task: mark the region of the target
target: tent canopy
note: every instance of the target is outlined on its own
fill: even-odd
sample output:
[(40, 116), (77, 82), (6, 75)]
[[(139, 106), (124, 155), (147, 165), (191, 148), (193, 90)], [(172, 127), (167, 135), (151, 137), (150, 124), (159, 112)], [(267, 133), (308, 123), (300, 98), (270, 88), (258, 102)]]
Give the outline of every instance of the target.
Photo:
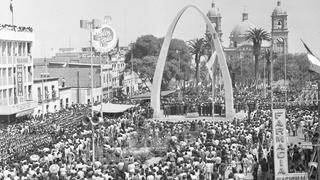
[[(106, 103), (102, 103), (102, 111), (105, 113), (121, 113), (131, 108), (137, 106), (135, 105), (118, 104)], [(101, 105), (96, 105), (98, 106), (93, 106), (93, 110), (96, 111), (100, 111), (101, 109)]]

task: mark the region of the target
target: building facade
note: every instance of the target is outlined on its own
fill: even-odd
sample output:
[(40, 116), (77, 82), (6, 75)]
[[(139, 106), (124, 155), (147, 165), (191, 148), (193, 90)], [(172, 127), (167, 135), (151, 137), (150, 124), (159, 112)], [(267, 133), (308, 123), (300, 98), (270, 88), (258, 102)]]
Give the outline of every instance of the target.
[(123, 87), (123, 93), (126, 95), (132, 95), (139, 90), (139, 87), (142, 82), (138, 75), (134, 72), (135, 73), (131, 73), (130, 71), (128, 72), (124, 72)]
[[(247, 32), (254, 28), (258, 27), (249, 20), (249, 15), (247, 12), (243, 12), (242, 17), (242, 21), (237, 24), (232, 30), (229, 37), (229, 46), (225, 47), (224, 48), (227, 60), (229, 61), (240, 60), (253, 60), (252, 50), (253, 44), (249, 41), (245, 39)], [(272, 13), (271, 18), (271, 35), (273, 39), (272, 43), (265, 41), (262, 42), (262, 51), (268, 48), (269, 50), (272, 46), (274, 52), (280, 55), (287, 51), (288, 47), (288, 38), (287, 13), (281, 6), (281, 2), (279, 0), (276, 6)], [(215, 26), (216, 30), (219, 35), (221, 41), (222, 41), (221, 37), (223, 33), (221, 27), (221, 23), (222, 16), (214, 2), (213, 2), (207, 14), (207, 15), (210, 20)]]
[[(236, 61), (239, 66), (233, 67), (229, 66), (231, 73), (233, 68), (239, 68), (241, 73), (240, 75), (233, 74), (231, 75), (244, 80), (245, 76), (243, 73), (243, 64), (247, 65), (249, 63), (254, 61), (253, 53), (253, 43), (245, 38), (248, 32), (252, 29), (257, 28), (255, 24), (249, 20), (249, 14), (246, 12), (242, 12), (242, 19), (232, 30), (229, 36), (229, 46), (223, 47), (227, 61), (228, 62)], [(271, 15), (271, 33), (272, 41), (262, 41), (261, 48), (261, 53), (268, 49), (272, 49), (274, 53), (278, 57), (282, 55), (287, 52), (288, 48), (288, 39), (287, 12), (282, 9), (280, 0), (278, 1), (276, 6)], [(215, 26), (216, 30), (219, 35), (221, 41), (222, 41), (221, 36), (222, 34), (221, 23), (222, 16), (214, 2), (213, 1), (211, 8), (208, 12), (207, 15), (210, 20)], [(216, 72), (220, 70), (218, 67)], [(217, 74), (219, 76), (219, 71)]]
[(0, 73), (0, 123), (11, 123), (16, 119), (28, 115), (32, 113), (37, 104), (33, 99), (32, 95), (33, 91), (33, 60), (32, 55), (33, 49), (34, 35), (33, 31), (31, 27), (21, 27), (9, 25), (0, 25)]
[(39, 115), (48, 113), (52, 113), (56, 112), (60, 110), (59, 88), (58, 83), (59, 79), (54, 77), (41, 76), (43, 77), (35, 79), (34, 78), (33, 91), (33, 100), (37, 102), (38, 102), (38, 106), (36, 107), (34, 111), (34, 115)]

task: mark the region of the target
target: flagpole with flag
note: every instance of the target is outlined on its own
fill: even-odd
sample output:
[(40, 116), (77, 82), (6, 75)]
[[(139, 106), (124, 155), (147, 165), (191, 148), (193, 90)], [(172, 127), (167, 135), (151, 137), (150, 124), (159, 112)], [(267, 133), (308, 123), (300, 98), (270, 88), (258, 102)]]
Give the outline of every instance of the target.
[[(320, 59), (314, 55), (314, 54), (302, 39), (301, 40), (304, 46), (308, 52), (308, 54), (307, 54), (310, 65), (309, 66), (309, 70), (313, 71), (319, 74), (320, 74)], [(318, 79), (317, 83), (318, 87), (318, 117), (319, 115), (318, 120), (319, 122), (317, 123), (320, 123), (320, 98), (319, 100), (320, 94), (320, 82)], [(320, 146), (318, 146), (316, 151), (314, 151), (314, 153), (313, 157), (316, 157), (316, 154), (318, 160), (317, 164), (320, 164)], [(316, 171), (317, 173), (317, 179), (320, 179), (320, 166), (318, 166)], [(320, 135), (316, 141), (317, 143), (320, 142)], [(315, 167), (312, 167), (310, 172), (312, 173), (312, 169)]]
[(13, 0), (11, 0), (10, 3), (10, 9), (12, 17), (12, 25), (14, 25), (14, 19), (13, 6)]

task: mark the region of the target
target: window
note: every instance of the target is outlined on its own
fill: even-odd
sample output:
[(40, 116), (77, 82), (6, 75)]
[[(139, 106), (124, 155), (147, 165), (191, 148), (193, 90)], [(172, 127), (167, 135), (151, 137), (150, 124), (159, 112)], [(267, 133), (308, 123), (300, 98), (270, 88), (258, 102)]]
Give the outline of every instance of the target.
[(17, 43), (15, 42), (13, 42), (13, 56), (16, 56), (16, 49)]
[(42, 88), (38, 87), (38, 95), (37, 93), (38, 97), (38, 101), (40, 102), (42, 100), (41, 89)]
[(67, 97), (65, 101), (66, 101), (66, 108), (68, 108), (69, 99)]
[(18, 44), (18, 56), (22, 56), (22, 43), (20, 41)]
[(5, 56), (6, 52), (5, 53), (6, 43), (4, 41), (2, 44), (2, 56)]
[(282, 21), (280, 19), (277, 23), (277, 29), (281, 29), (282, 27)]
[(12, 43), (10, 42), (8, 42), (7, 45), (7, 55), (10, 56), (11, 56), (11, 47)]
[(63, 99), (60, 99), (60, 108), (63, 108)]
[(27, 51), (28, 55), (31, 55), (31, 42), (28, 42), (27, 45)]

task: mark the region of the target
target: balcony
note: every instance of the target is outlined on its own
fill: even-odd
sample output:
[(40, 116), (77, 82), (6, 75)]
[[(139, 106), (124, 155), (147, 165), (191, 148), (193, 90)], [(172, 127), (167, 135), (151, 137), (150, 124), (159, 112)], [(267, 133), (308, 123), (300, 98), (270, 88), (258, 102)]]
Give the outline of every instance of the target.
[(13, 76), (9, 76), (9, 81), (8, 85), (14, 85), (14, 81), (12, 77)]
[(4, 106), (8, 105), (7, 102), (7, 98), (3, 98), (3, 104)]
[(11, 56), (7, 56), (8, 62), (7, 64), (13, 64), (13, 57)]
[(1, 64), (7, 64), (7, 56), (2, 56), (1, 59)]

